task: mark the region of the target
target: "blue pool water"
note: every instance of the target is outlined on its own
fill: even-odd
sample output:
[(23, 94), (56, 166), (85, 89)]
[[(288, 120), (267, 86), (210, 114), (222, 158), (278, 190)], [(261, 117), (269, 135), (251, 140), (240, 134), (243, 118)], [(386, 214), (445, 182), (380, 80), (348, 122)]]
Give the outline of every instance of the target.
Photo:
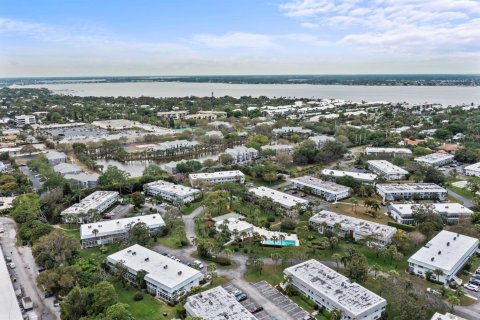
[(280, 246), (294, 246), (296, 245), (296, 241), (292, 240), (287, 240), (279, 241), (281, 240), (275, 241), (275, 242), (269, 239), (263, 241), (263, 245)]

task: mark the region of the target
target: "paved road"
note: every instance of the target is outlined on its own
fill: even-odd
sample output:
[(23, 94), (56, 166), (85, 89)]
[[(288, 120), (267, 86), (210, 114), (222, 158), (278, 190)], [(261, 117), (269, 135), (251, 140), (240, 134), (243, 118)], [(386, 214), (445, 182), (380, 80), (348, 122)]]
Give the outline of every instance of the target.
[(22, 172), (23, 173), (28, 176), (29, 180), (32, 182), (32, 186), (35, 191), (37, 191), (42, 188), (43, 184), (43, 183), (39, 178), (35, 176), (35, 173), (30, 170), (27, 166), (21, 166), (19, 167)]
[(34, 310), (39, 315), (41, 320), (53, 320), (60, 319), (60, 315), (53, 307), (52, 299), (44, 299), (41, 291), (37, 288), (36, 283), (37, 272), (35, 262), (30, 247), (26, 246), (16, 246), (16, 224), (12, 219), (4, 217), (0, 217), (0, 224), (3, 224), (5, 228), (5, 232), (0, 238), (0, 243), (5, 254), (12, 257), (12, 259), (16, 266), (14, 270), (17, 278), (17, 282), (24, 288), (24, 296), (30, 296), (34, 305)]
[(455, 198), (457, 200), (463, 203), (465, 207), (469, 208), (474, 206), (473, 202), (466, 198), (451, 190), (447, 188), (447, 190), (448, 194)]

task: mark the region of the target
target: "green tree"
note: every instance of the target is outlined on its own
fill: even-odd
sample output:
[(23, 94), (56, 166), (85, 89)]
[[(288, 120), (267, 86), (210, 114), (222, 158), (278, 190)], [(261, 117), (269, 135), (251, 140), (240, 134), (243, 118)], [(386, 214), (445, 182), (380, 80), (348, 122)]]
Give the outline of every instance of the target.
[(131, 227), (130, 234), (130, 242), (138, 244), (144, 246), (147, 244), (150, 238), (149, 230), (148, 226), (144, 223), (140, 222), (135, 224)]
[(135, 192), (131, 194), (132, 202), (136, 208), (141, 208), (145, 203), (145, 196), (140, 192)]
[(117, 189), (121, 192), (122, 188), (126, 187), (129, 181), (130, 174), (114, 166), (108, 166), (107, 170), (99, 176), (98, 181), (99, 185), (106, 188)]
[(32, 252), (36, 262), (46, 268), (52, 268), (56, 266), (62, 266), (66, 264), (74, 258), (75, 254), (79, 249), (79, 243), (74, 237), (67, 234), (62, 229), (55, 229), (47, 235), (40, 237), (33, 247)]
[(108, 307), (105, 314), (105, 317), (101, 318), (101, 320), (135, 320), (135, 319), (132, 315), (128, 309), (130, 307), (126, 304), (122, 303), (117, 303)]
[(92, 315), (99, 315), (105, 311), (111, 306), (117, 303), (118, 299), (114, 286), (110, 283), (106, 281), (102, 281), (93, 287), (90, 292), (91, 296), (91, 304), (88, 313)]

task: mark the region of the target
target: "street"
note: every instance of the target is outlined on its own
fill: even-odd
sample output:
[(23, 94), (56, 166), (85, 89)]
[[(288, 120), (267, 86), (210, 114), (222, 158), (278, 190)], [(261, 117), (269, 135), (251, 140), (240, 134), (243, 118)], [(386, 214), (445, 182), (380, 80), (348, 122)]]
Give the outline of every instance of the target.
[(28, 166), (24, 165), (23, 165), (19, 167), (23, 174), (25, 174), (29, 179), (32, 182), (32, 186), (35, 191), (37, 191), (42, 188), (43, 184), (43, 182), (37, 177), (36, 177), (35, 173), (28, 168)]
[(33, 300), (34, 310), (41, 320), (55, 320), (60, 319), (59, 311), (55, 310), (53, 306), (53, 299), (51, 298), (47, 299), (43, 298), (43, 292), (38, 289), (36, 285), (37, 269), (32, 253), (31, 248), (27, 246), (17, 247), (16, 244), (16, 224), (12, 219), (5, 217), (0, 217), (0, 222), (6, 230), (0, 238), (0, 242), (5, 256), (10, 256), (17, 267), (13, 271), (17, 279), (17, 283), (19, 283), (23, 289), (23, 296), (28, 296)]

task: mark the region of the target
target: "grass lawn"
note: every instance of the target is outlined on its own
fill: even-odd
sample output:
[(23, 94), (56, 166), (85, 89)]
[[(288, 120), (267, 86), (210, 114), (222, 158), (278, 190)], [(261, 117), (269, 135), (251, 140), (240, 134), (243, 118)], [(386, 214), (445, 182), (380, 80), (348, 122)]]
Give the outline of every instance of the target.
[(204, 203), (201, 201), (197, 201), (195, 202), (189, 203), (181, 207), (180, 211), (183, 215), (187, 215), (191, 214), (194, 210), (201, 206)]
[(250, 282), (254, 283), (259, 281), (264, 280), (274, 286), (278, 284), (283, 281), (283, 268), (279, 265), (276, 266), (267, 264), (263, 266), (262, 272), (257, 272), (259, 271), (249, 269), (244, 275), (245, 279)]
[[(452, 186), (453, 185), (449, 185), (448, 188), (449, 189), (458, 194), (462, 196), (471, 201), (474, 199), (472, 192), (469, 191), (469, 190)], [(455, 200), (455, 202), (458, 202), (458, 200)]]
[(119, 302), (129, 304), (129, 310), (136, 320), (155, 320), (172, 319), (177, 316), (177, 309), (175, 307), (171, 307), (148, 294), (144, 293), (144, 299), (140, 301), (134, 301), (133, 297), (136, 292), (140, 292), (136, 288), (129, 286), (127, 288), (123, 288), (119, 282), (114, 282), (115, 289), (117, 293)]
[(328, 206), (332, 211), (354, 217), (387, 225), (388, 221), (394, 221), (388, 217), (385, 213), (385, 211), (381, 209), (377, 211), (377, 217), (375, 218), (365, 212), (371, 209), (363, 206), (363, 201), (359, 200), (356, 209), (356, 213), (352, 208), (352, 204), (347, 202), (352, 200), (348, 200), (340, 203), (333, 203)]
[[(166, 235), (162, 237), (159, 237), (157, 241), (161, 244), (171, 248), (176, 249), (181, 247), (181, 243), (180, 242), (182, 238), (186, 240), (186, 236), (184, 228), (184, 224), (182, 220), (176, 220), (174, 225), (169, 234)], [(178, 234), (176, 230), (183, 230), (183, 235)]]

